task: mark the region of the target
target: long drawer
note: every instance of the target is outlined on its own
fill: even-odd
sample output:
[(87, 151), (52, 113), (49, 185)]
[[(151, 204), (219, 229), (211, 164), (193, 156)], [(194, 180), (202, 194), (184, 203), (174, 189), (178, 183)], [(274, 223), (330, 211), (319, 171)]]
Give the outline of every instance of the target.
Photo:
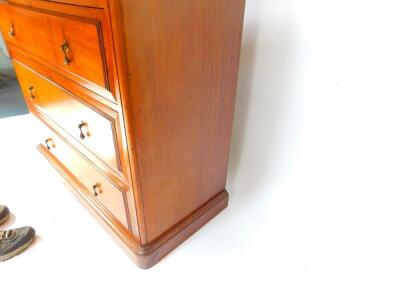
[[(51, 131), (47, 129), (43, 129), (43, 135), (41, 143), (41, 151), (45, 151), (47, 158), (52, 157), (53, 163), (57, 169), (64, 168), (68, 173), (68, 180), (71, 184), (73, 188), (79, 190), (89, 196), (91, 201), (95, 201), (108, 211), (120, 222), (129, 229), (125, 204), (125, 194), (110, 180), (97, 171), (88, 160), (80, 155), (80, 154)], [(54, 160), (58, 161), (55, 164)]]
[(30, 9), (4, 4), (0, 6), (0, 28), (6, 40), (10, 46), (15, 46), (23, 50), (29, 55), (39, 60), (43, 63), (50, 65), (56, 68), (66, 76), (69, 77), (83, 85), (89, 87), (93, 84), (105, 89), (109, 89), (109, 83), (107, 71), (106, 57), (104, 48), (102, 32), (100, 24), (97, 20), (75, 17)]
[(61, 88), (21, 63), (14, 60), (14, 64), (24, 96), (29, 105), (35, 107), (65, 130), (73, 138), (84, 146), (113, 169), (119, 170), (118, 149), (116, 142), (115, 124), (115, 120), (111, 117), (89, 106), (84, 102)]

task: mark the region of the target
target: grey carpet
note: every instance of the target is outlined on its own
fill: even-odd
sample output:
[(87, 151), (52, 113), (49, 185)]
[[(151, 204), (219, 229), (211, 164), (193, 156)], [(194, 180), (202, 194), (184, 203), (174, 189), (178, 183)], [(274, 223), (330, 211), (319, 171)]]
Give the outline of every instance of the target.
[(0, 118), (4, 118), (9, 117), (26, 114), (29, 112), (24, 101), (22, 93), (14, 71), (10, 62), (8, 58), (3, 54), (5, 53), (0, 53)]

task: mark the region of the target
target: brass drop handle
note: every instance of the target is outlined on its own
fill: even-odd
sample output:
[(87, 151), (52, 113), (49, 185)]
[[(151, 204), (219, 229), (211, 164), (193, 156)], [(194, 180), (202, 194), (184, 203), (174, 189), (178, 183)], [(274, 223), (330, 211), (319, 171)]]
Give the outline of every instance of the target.
[(48, 150), (51, 150), (51, 148), (55, 148), (56, 146), (53, 139), (51, 138), (47, 138), (49, 139), (46, 139), (45, 143)]
[[(86, 137), (90, 136), (90, 134), (88, 128), (88, 123), (87, 123), (83, 121), (78, 125), (78, 129), (80, 130), (80, 137), (83, 141)], [(85, 127), (86, 131), (86, 136), (83, 130)]]
[(102, 186), (100, 183), (95, 183), (97, 184), (94, 184), (92, 188), (93, 188), (93, 194), (96, 198), (97, 197), (101, 194), (103, 193)]
[(67, 40), (64, 40), (61, 46), (61, 49), (63, 53), (64, 57), (64, 63), (65, 65), (69, 65), (71, 62), (71, 60), (68, 55), (70, 53), (70, 49), (69, 44)]
[(12, 23), (11, 25), (8, 33), (9, 37), (15, 37), (15, 31), (14, 26)]
[(30, 86), (29, 88), (30, 98), (32, 100), (36, 99), (35, 98), (34, 91), (34, 86)]

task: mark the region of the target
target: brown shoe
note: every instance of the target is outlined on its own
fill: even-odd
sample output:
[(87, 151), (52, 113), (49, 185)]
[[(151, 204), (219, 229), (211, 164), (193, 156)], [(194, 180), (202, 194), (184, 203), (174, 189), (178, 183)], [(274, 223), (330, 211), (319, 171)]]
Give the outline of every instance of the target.
[(8, 219), (9, 215), (9, 210), (6, 206), (0, 205), (0, 225), (4, 223)]
[(5, 261), (19, 254), (28, 248), (30, 244), (34, 241), (35, 235), (35, 230), (31, 227), (21, 227), (23, 228), (14, 229), (10, 230), (0, 231), (0, 261)]

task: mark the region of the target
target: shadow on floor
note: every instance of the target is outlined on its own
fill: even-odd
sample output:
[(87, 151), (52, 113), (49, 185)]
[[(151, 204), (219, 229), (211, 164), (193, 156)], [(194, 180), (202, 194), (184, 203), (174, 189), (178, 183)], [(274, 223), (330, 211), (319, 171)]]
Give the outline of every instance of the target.
[(10, 117), (29, 113), (27, 107), (24, 101), (22, 93), (14, 71), (11, 64), (9, 60), (5, 55), (0, 52), (0, 118)]

